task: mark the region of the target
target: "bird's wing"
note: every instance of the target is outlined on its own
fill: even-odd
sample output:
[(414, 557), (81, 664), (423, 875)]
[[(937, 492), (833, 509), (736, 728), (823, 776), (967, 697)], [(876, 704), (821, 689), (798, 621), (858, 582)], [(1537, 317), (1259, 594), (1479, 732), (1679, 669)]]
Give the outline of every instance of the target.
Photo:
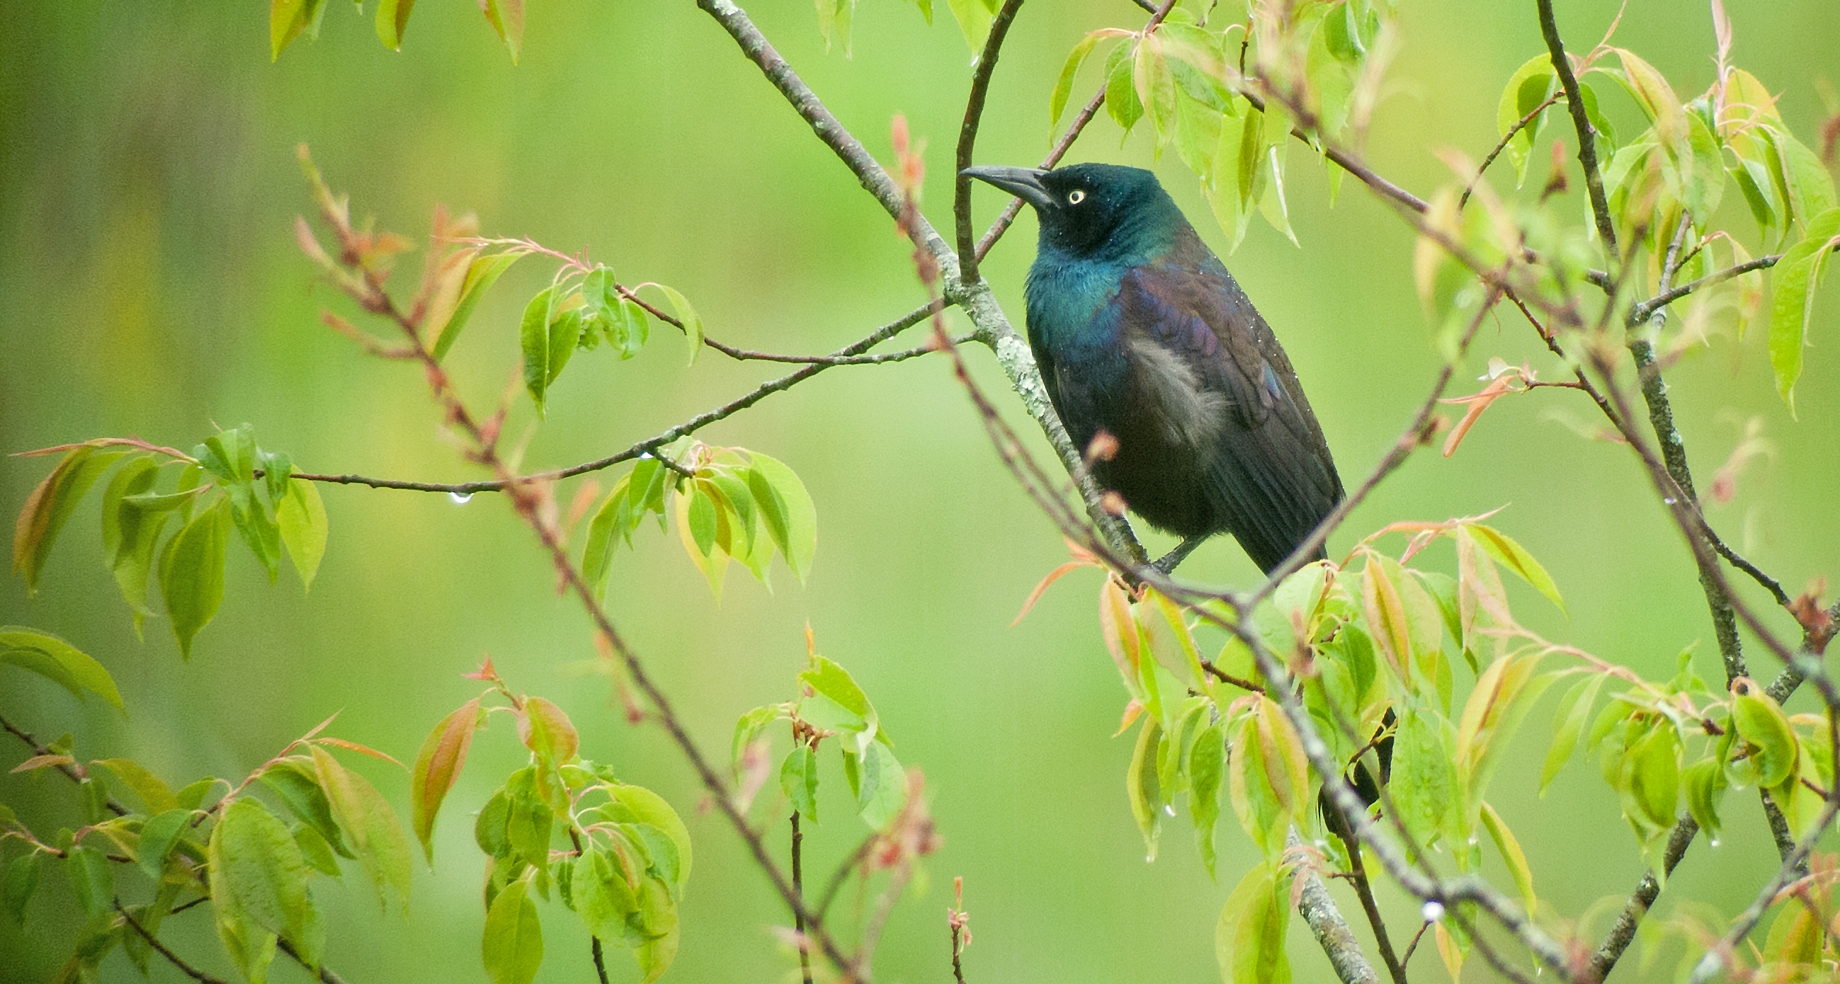
[(1343, 490), (1324, 436), (1288, 359), (1272, 331), (1219, 261), (1197, 239), (1182, 243), (1162, 260), (1137, 267), (1124, 277), (1116, 301), (1119, 322), (1145, 352), (1152, 346), (1184, 362), (1202, 389), (1225, 399), (1214, 440), (1221, 495), (1241, 518), (1236, 534), (1259, 559), (1247, 536), (1264, 541), (1279, 560), (1342, 498)]

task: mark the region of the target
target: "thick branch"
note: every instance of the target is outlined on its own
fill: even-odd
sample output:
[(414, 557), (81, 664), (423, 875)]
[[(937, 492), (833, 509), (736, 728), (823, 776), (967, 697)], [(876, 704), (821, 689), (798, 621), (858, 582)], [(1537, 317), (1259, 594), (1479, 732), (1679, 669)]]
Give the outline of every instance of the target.
[[(1359, 943), (1338, 911), (1320, 876), (1313, 871), (1304, 872), (1300, 869), (1298, 876), (1303, 882), (1298, 897), (1298, 909), (1319, 945), (1328, 956), (1337, 977), (1343, 984), (1380, 984), (1380, 978), (1363, 954)], [(1293, 827), (1287, 834), (1287, 847), (1294, 849), (1303, 843)]]

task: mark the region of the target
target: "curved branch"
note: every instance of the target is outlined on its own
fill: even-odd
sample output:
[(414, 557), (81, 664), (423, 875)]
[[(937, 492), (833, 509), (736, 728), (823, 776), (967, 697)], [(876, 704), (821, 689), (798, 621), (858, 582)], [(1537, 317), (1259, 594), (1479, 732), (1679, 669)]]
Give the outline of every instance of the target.
[(1578, 159), (1584, 174), (1597, 230), (1607, 250), (1614, 256), (1617, 241), (1597, 158), (1595, 143), (1596, 132), (1589, 119), (1578, 81), (1563, 46), (1554, 18), (1551, 0), (1538, 0), (1538, 12), (1544, 39), (1555, 71), (1560, 81), (1578, 140)]
[(994, 19), (974, 73), (956, 151), (954, 199), (954, 213), (957, 248), (961, 265), (961, 277), (968, 282), (978, 282), (978, 257), (974, 240), (970, 204), (972, 179), (961, 172), (973, 165), (974, 148), (989, 85), (1003, 42), (1023, 0), (1006, 0)]
[(1487, 170), (1517, 134), (1529, 125), (1557, 101), (1561, 93), (1556, 91), (1510, 127), (1481, 163), (1459, 199), (1458, 206), (1459, 212), (1465, 207), (1473, 192)]
[[(813, 361), (793, 373), (768, 381), (738, 399), (698, 415), (612, 455), (568, 467), (519, 477), (517, 482), (555, 481), (599, 470), (649, 454), (656, 455), (663, 446), (751, 406), (773, 393), (782, 392), (832, 366), (892, 362), (923, 356), (935, 350), (929, 345), (871, 357), (861, 353), (922, 321), (944, 306), (942, 302), (932, 301), (887, 324), (823, 361)], [(504, 491), (508, 482), (498, 479), (453, 483), (439, 483), (377, 478), (353, 474), (343, 475), (297, 472), (291, 476), (296, 480), (459, 495)]]

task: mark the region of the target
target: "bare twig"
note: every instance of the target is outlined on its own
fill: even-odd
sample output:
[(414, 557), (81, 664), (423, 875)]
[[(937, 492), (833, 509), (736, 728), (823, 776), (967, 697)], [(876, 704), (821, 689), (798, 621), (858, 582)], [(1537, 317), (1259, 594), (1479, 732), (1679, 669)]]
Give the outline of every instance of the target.
[(1584, 174), (1597, 230), (1607, 251), (1614, 256), (1617, 242), (1614, 226), (1609, 210), (1597, 157), (1595, 144), (1596, 132), (1589, 119), (1578, 81), (1565, 51), (1554, 18), (1551, 0), (1538, 0), (1538, 12), (1543, 34), (1554, 69), (1560, 81), (1578, 140), (1578, 159)]
[[(1701, 277), (1682, 285), (1662, 290), (1655, 296), (1633, 306), (1628, 319), (1631, 326), (1644, 322), (1655, 312), (1686, 296), (1745, 274), (1770, 268), (1780, 262), (1783, 254), (1773, 254), (1751, 259)], [(1834, 250), (1840, 251), (1840, 244), (1835, 244)]]
[[(607, 468), (649, 454), (680, 471), (680, 467), (662, 457), (661, 449), (672, 442), (756, 404), (767, 396), (782, 392), (835, 365), (897, 361), (931, 353), (931, 345), (879, 356), (862, 356), (865, 351), (922, 321), (943, 306), (943, 302), (929, 302), (841, 350), (826, 362), (815, 362), (784, 376), (763, 383), (742, 397), (696, 416), (614, 454), (572, 466), (518, 477), (520, 481), (555, 481)], [(341, 475), (296, 472), (292, 477), (298, 480), (461, 495), (504, 491), (507, 483), (499, 478), (456, 483), (437, 483), (389, 479), (350, 474)]]
[(158, 953), (177, 969), (201, 984), (229, 984), (222, 979), (207, 973), (191, 965), (160, 941), (134, 918), (122, 905), (119, 899), (114, 899), (110, 903), (127, 925), (142, 938)]
[[(1827, 832), (1840, 810), (1840, 796), (1830, 794), (1819, 816), (1807, 835), (1796, 843), (1788, 856), (1723, 938), (1716, 942), (1694, 968), (1688, 984), (1703, 984), (1722, 972), (1734, 969), (1736, 948), (1756, 926), (1782, 889), (1798, 876), (1798, 869), (1817, 839)], [(1838, 784), (1835, 793), (1840, 793)]]
[(1482, 179), (1483, 175), (1501, 153), (1521, 130), (1532, 124), (1543, 112), (1554, 104), (1562, 93), (1556, 91), (1512, 125), (1485, 157), (1468, 183), (1458, 202), (1458, 209), (1462, 210), (1466, 205), (1476, 186)]
[[(803, 833), (801, 829), (801, 813), (795, 809), (790, 815), (791, 838), (790, 863), (793, 891), (802, 899), (803, 878), (802, 873), (802, 849)], [(809, 952), (802, 943), (798, 948), (800, 962), (802, 984), (812, 984), (813, 979)], [(795, 930), (803, 940), (805, 934), (805, 925), (802, 912), (794, 911)]]
[(978, 281), (978, 256), (974, 239), (970, 203), (972, 179), (961, 172), (973, 165), (974, 148), (989, 85), (1003, 42), (1023, 0), (1005, 0), (995, 16), (974, 73), (956, 151), (954, 202), (955, 231), (962, 279), (969, 283)]

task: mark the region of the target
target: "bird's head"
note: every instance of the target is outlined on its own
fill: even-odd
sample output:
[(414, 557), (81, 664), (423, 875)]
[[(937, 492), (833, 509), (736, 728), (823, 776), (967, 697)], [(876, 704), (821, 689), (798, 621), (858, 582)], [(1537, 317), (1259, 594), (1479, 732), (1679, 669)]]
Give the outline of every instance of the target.
[(1016, 195), (1033, 206), (1039, 218), (1041, 247), (1077, 258), (1138, 254), (1166, 244), (1149, 241), (1166, 238), (1173, 227), (1185, 220), (1151, 171), (1138, 168), (1083, 162), (1052, 170), (995, 166), (971, 167), (959, 173), (981, 180)]

